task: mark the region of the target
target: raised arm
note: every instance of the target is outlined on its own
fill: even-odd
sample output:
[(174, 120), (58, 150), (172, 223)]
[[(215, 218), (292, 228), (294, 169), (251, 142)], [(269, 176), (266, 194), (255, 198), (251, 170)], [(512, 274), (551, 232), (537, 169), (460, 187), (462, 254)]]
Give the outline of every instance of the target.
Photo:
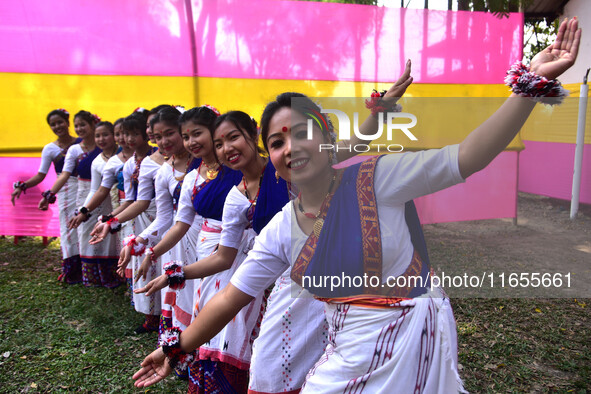
[[(398, 100), (402, 97), (413, 80), (411, 73), (411, 60), (409, 59), (406, 64), (404, 72), (400, 77), (388, 90), (381, 100), (387, 106), (394, 106)], [(344, 147), (367, 143), (367, 141), (361, 139), (354, 134), (349, 140), (342, 140), (337, 143), (340, 147), (336, 153), (338, 162), (341, 162), (358, 154), (353, 150), (350, 151)], [(375, 116), (371, 115), (359, 126), (359, 132), (364, 135), (370, 135), (375, 134), (379, 127), (378, 120)]]
[[(460, 145), (459, 156), (459, 167), (461, 175), (465, 178), (487, 166), (497, 155), (501, 153), (517, 134), (529, 116), (535, 105), (533, 100), (513, 95), (488, 119), (468, 135)], [(578, 53), (581, 31), (578, 27), (578, 22), (575, 18), (570, 20), (566, 19), (560, 25), (556, 41), (533, 58), (530, 65), (530, 70), (535, 73), (548, 79), (555, 79), (574, 64)]]

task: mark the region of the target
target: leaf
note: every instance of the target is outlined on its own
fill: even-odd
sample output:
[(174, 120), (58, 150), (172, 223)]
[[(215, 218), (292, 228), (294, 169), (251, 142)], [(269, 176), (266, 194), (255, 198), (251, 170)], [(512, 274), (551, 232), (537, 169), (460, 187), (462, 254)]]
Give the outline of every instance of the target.
[(35, 383), (31, 383), (30, 387), (33, 388), (37, 388), (37, 384)]
[(540, 308), (535, 308), (535, 312), (539, 313), (543, 313), (542, 312)]

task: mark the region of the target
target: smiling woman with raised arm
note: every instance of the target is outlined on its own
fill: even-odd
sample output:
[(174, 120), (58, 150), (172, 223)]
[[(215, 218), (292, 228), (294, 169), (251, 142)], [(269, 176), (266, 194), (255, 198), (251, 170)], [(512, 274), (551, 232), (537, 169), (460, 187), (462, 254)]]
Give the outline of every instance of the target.
[[(464, 391), (457, 370), (456, 328), (449, 301), (440, 289), (416, 288), (405, 291), (381, 286), (387, 277), (422, 273), (424, 265), (404, 218), (406, 202), (462, 182), (467, 177), (486, 166), (504, 149), (520, 130), (539, 98), (561, 95), (558, 82), (553, 80), (575, 63), (581, 35), (577, 19), (562, 22), (555, 43), (532, 59), (530, 69), (514, 68), (513, 74), (520, 74), (511, 84), (514, 94), (488, 119), (459, 144), (432, 150), (377, 157), (336, 172), (331, 166), (329, 155), (318, 151), (318, 146), (331, 140), (330, 131), (316, 128), (310, 141), (301, 132), (307, 122), (305, 107), (292, 110), (292, 120), (269, 132), (271, 137), (286, 128), (293, 136), (281, 157), (300, 162), (296, 172), (292, 165), (291, 180), (299, 187), (300, 196), (284, 208), (261, 233), (247, 259), (234, 275), (230, 283), (205, 306), (192, 324), (179, 336), (172, 336), (142, 362), (142, 369), (133, 375), (139, 388), (162, 380), (170, 371), (170, 364), (185, 362), (191, 352), (218, 332), (240, 309), (271, 284), (288, 266), (292, 266), (291, 278), (323, 302), (330, 333), (329, 343), (324, 353), (308, 374), (301, 392), (318, 393), (366, 390), (370, 392), (408, 391), (419, 392), (455, 392)], [(313, 286), (303, 280), (306, 276), (363, 275), (369, 272), (379, 278), (376, 287), (330, 289)], [(175, 283), (183, 278), (180, 272), (169, 279)], [(373, 231), (371, 238), (366, 234), (367, 229)], [(363, 210), (364, 215), (350, 215)]]

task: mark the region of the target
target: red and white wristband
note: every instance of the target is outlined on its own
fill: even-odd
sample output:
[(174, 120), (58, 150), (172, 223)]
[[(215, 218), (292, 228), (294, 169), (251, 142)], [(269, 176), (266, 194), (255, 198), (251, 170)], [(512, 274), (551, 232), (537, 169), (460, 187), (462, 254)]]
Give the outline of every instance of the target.
[(184, 288), (186, 279), (182, 263), (175, 261), (171, 261), (163, 265), (164, 274), (168, 276), (168, 285), (171, 290), (179, 290)]
[(115, 217), (114, 217), (105, 222), (109, 225), (109, 229), (110, 233), (115, 233), (121, 230), (122, 226), (118, 219)]
[(193, 352), (189, 353), (184, 352), (181, 348), (180, 343), (181, 330), (177, 327), (172, 327), (174, 328), (164, 330), (161, 334), (159, 340), (159, 344), (162, 348), (164, 353), (168, 359), (170, 367), (174, 370), (186, 370), (190, 363), (194, 360), (195, 356)]
[(504, 81), (506, 85), (510, 87), (512, 92), (522, 97), (527, 97), (545, 104), (552, 105), (561, 104), (564, 98), (569, 95), (568, 90), (564, 89), (559, 81), (555, 79), (550, 80), (531, 71), (528, 66), (524, 65), (521, 61), (517, 61), (508, 71)]
[(132, 234), (126, 237), (125, 237), (122, 243), (123, 247), (128, 246), (132, 247), (131, 248), (131, 255), (134, 256), (140, 256), (144, 254), (146, 247), (146, 245), (142, 243), (137, 242), (137, 237)]

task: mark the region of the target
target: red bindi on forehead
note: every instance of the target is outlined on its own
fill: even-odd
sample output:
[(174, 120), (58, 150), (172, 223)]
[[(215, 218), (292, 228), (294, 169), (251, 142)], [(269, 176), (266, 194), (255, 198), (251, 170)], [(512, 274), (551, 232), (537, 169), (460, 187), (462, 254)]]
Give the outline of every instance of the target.
[(288, 130), (288, 129), (285, 125), (282, 129), (282, 132), (287, 132)]

